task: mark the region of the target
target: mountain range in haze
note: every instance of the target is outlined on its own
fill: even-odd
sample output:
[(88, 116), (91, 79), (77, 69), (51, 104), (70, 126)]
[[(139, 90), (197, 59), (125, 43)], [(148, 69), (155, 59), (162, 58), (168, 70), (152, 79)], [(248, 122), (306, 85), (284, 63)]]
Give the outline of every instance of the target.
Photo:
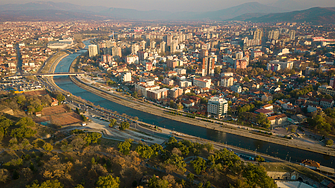
[[(323, 8), (317, 7), (304, 10), (299, 10), (299, 5), (299, 4), (291, 0), (280, 0), (276, 2), (268, 5), (266, 5), (255, 2), (246, 3), (236, 6), (215, 11), (201, 12), (176, 12), (152, 10), (150, 11), (142, 11), (133, 9), (113, 8), (98, 6), (86, 6), (76, 5), (69, 3), (39, 2), (34, 2), (23, 4), (8, 4), (0, 6), (0, 21), (20, 21), (33, 20), (50, 21), (73, 20), (97, 20), (112, 19), (135, 20), (199, 20), (203, 21), (208, 20), (218, 21), (235, 20), (261, 22), (273, 22), (277, 21), (284, 22), (310, 22), (316, 24), (331, 23), (335, 23), (335, 8)], [(297, 10), (299, 11), (292, 11), (291, 10)]]

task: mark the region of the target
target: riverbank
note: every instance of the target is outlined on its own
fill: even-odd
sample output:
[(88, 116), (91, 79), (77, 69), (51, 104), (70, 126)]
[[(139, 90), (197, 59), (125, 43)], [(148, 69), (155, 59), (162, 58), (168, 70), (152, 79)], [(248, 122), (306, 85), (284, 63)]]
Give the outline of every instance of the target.
[(253, 133), (247, 130), (234, 128), (227, 125), (221, 128), (218, 124), (201, 121), (191, 118), (169, 114), (160, 109), (138, 103), (114, 95), (110, 92), (99, 88), (94, 88), (94, 86), (89, 85), (76, 77), (70, 76), (71, 81), (81, 88), (103, 98), (122, 105), (144, 112), (158, 116), (193, 125), (215, 130), (237, 135), (258, 140), (262, 141), (281, 145), (304, 150), (317, 153), (335, 156), (335, 151), (330, 148), (325, 147), (321, 146), (315, 146), (314, 144), (306, 143), (300, 141), (282, 138), (275, 137), (270, 135), (262, 135)]

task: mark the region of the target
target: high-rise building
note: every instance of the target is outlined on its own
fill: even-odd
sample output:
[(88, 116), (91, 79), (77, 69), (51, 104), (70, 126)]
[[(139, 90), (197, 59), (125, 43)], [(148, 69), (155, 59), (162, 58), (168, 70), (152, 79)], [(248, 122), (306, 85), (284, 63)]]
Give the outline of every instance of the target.
[(132, 43), (131, 50), (132, 55), (133, 54), (137, 54), (137, 53), (139, 50), (139, 45), (135, 43), (133, 45)]
[(215, 60), (215, 58), (213, 57), (205, 57), (204, 59), (203, 57), (202, 70), (202, 76), (205, 76), (209, 75), (214, 76)]
[(155, 48), (156, 44), (157, 43), (153, 40), (151, 40), (150, 43), (150, 48), (153, 49)]
[(290, 40), (295, 40), (295, 36), (296, 32), (295, 30), (290, 30), (289, 34)]
[(233, 85), (234, 83), (234, 78), (232, 77), (224, 76), (226, 77), (222, 77), (221, 80), (221, 86), (225, 87), (229, 87)]
[(178, 43), (176, 40), (173, 40), (171, 43), (170, 49), (170, 53), (173, 54), (176, 52)]
[(201, 49), (200, 54), (200, 59), (203, 58), (208, 57), (208, 53), (209, 54), (207, 49)]
[(334, 90), (335, 88), (335, 77), (334, 77), (330, 79), (330, 83), (329, 86), (331, 86)]
[(268, 35), (268, 39), (278, 40), (279, 38), (279, 34), (280, 34), (279, 30), (272, 30), (270, 31), (269, 31)]
[(98, 49), (97, 45), (92, 45), (94, 44), (88, 46), (89, 56), (89, 57), (93, 57), (97, 55), (98, 53)]
[(207, 110), (208, 116), (214, 116), (220, 118), (225, 116), (228, 112), (228, 104), (227, 100), (226, 100), (221, 97), (212, 97), (212, 98), (208, 100)]
[(144, 40), (140, 42), (141, 50), (145, 50), (146, 46), (146, 40), (145, 42)]
[(121, 47), (113, 47), (112, 50), (112, 56), (115, 56), (122, 57), (122, 52)]
[(166, 49), (165, 51), (166, 42), (162, 41), (160, 44), (160, 47), (161, 53), (165, 53)]
[(263, 35), (263, 31), (259, 29), (258, 29), (254, 32), (253, 39), (262, 40)]
[(167, 46), (171, 46), (172, 42), (172, 40), (173, 36), (171, 35), (167, 35)]

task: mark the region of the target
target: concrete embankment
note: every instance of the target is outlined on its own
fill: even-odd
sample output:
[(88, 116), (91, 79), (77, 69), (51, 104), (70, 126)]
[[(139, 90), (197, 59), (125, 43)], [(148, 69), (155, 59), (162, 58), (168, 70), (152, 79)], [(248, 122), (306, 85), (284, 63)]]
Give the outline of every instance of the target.
[(181, 116), (178, 116), (166, 113), (162, 110), (156, 107), (148, 106), (148, 104), (144, 104), (135, 102), (130, 99), (126, 99), (122, 97), (118, 97), (117, 95), (112, 95), (111, 93), (100, 88), (96, 88), (80, 80), (75, 77), (70, 76), (70, 79), (78, 86), (101, 97), (116, 103), (141, 111), (173, 120), (202, 127), (220, 131), (241, 136), (263, 141), (281, 145), (290, 147), (328, 155), (335, 156), (335, 151), (329, 148), (299, 141), (282, 138), (275, 136), (267, 135), (255, 134), (247, 130), (230, 127), (228, 123), (226, 126), (220, 127), (220, 125), (213, 123), (206, 122), (199, 120), (194, 119)]

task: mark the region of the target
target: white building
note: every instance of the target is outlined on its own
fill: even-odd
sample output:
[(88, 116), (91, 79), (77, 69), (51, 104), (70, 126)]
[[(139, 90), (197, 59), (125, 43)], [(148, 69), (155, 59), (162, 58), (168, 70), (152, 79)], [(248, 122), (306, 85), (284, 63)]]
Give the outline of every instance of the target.
[(147, 91), (150, 90), (156, 90), (160, 89), (160, 86), (156, 85), (150, 85), (145, 82), (139, 82), (135, 84), (135, 91), (139, 92), (137, 93), (139, 94), (146, 98), (147, 98)]
[(180, 68), (175, 68), (173, 71), (177, 72), (178, 75), (185, 75), (186, 73), (186, 69)]
[(122, 73), (121, 77), (121, 81), (124, 82), (131, 82), (132, 81), (131, 74), (130, 72), (125, 72), (123, 73)]
[(98, 50), (97, 45), (92, 45), (94, 44), (88, 46), (89, 56), (89, 57), (93, 57), (97, 55), (98, 54)]
[(270, 61), (267, 65), (267, 70), (277, 71), (281, 69), (292, 69), (293, 67), (293, 62), (287, 61), (289, 62), (281, 62), (278, 60), (272, 60), (274, 61)]
[(226, 115), (228, 111), (228, 104), (227, 100), (224, 99), (220, 97), (212, 97), (208, 102), (207, 108), (208, 116), (214, 116), (220, 118)]
[(196, 86), (200, 87), (201, 88), (210, 88), (211, 83), (211, 79), (205, 78), (194, 78), (193, 81), (193, 85)]
[(234, 80), (233, 77), (229, 77), (225, 76), (226, 77), (222, 77), (221, 80), (221, 86), (225, 87), (229, 87), (233, 85), (234, 84)]
[(179, 84), (180, 87), (183, 88), (192, 86), (192, 82), (188, 81), (180, 81)]
[(129, 64), (138, 64), (139, 62), (139, 57), (136, 55), (130, 55), (126, 56), (126, 63)]

